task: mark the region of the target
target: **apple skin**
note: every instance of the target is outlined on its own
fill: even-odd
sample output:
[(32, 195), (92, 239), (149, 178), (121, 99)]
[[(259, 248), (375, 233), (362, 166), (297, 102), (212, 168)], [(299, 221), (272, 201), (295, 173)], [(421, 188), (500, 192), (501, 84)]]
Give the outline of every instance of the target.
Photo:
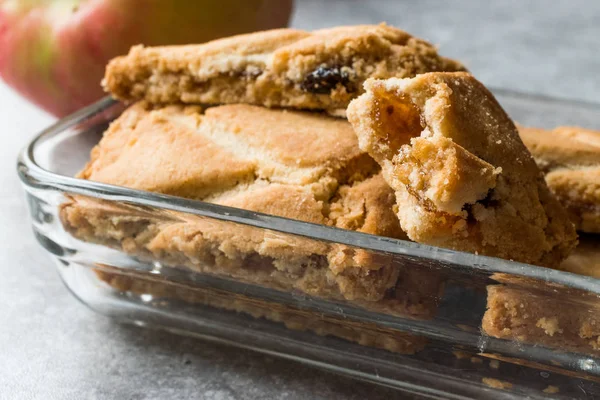
[(56, 116), (62, 117), (99, 99), (103, 94), (100, 84), (106, 63), (113, 57), (126, 53), (133, 44), (153, 45), (202, 43), (216, 38), (255, 31), (278, 28), (287, 26), (293, 7), (293, 0), (0, 0), (0, 76), (6, 83), (32, 102)]

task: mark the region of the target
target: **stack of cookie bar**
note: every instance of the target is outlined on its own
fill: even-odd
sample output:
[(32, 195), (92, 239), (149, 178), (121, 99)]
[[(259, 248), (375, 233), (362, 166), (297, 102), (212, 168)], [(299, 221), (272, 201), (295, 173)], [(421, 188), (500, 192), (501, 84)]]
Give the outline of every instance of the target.
[[(568, 272), (600, 278), (600, 184), (600, 132), (576, 127), (559, 127), (551, 131), (534, 128), (519, 127), (521, 138), (532, 154), (539, 167), (544, 173), (547, 184), (556, 197), (567, 210), (570, 218), (580, 233), (578, 247), (557, 267)], [(519, 282), (499, 276), (497, 280), (506, 284), (488, 287), (488, 309), (482, 323), (483, 330), (491, 336), (528, 342), (549, 347), (596, 355), (600, 354), (600, 306), (600, 299), (583, 291), (579, 292), (559, 287), (552, 288), (551, 293), (545, 288), (537, 288), (539, 283)]]
[[(147, 48), (139, 46), (109, 63), (103, 85), (114, 97), (133, 104), (110, 126), (79, 178), (182, 197), (356, 231), (555, 268), (566, 268), (563, 262), (577, 245), (575, 226), (584, 231), (600, 232), (599, 185), (588, 169), (598, 176), (598, 151), (570, 145), (570, 136), (597, 138), (596, 133), (570, 128), (554, 132), (565, 140), (545, 143), (546, 134), (527, 128), (518, 129), (491, 94), (460, 63), (440, 56), (433, 45), (387, 25), (342, 27), (312, 32), (284, 29), (239, 36), (199, 45)], [(444, 278), (433, 271), (420, 271), (369, 253), (301, 238), (271, 238), (265, 231), (250, 227), (219, 225), (205, 219), (170, 215), (162, 218), (77, 196), (61, 207), (63, 226), (75, 237), (202, 272), (214, 273), (281, 290), (296, 290), (331, 299), (351, 301), (362, 307), (412, 318), (433, 317)], [(303, 315), (289, 311), (270, 312), (268, 307), (255, 315), (276, 320), (295, 320), (292, 325), (398, 351), (415, 351), (413, 347), (375, 339), (381, 333), (366, 326), (364, 335), (330, 320), (318, 327)], [(160, 290), (157, 282), (136, 289), (133, 281), (103, 273), (103, 280), (127, 290)], [(504, 338), (512, 320), (483, 325), (490, 334)], [(257, 307), (234, 306), (202, 294), (197, 301), (246, 312)], [(494, 319), (494, 301), (490, 301), (487, 321)]]

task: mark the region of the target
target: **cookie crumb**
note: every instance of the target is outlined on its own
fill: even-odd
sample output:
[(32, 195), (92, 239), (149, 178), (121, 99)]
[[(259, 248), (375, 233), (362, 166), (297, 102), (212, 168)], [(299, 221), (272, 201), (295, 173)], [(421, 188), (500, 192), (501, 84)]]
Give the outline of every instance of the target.
[(552, 317), (548, 318), (542, 317), (536, 322), (536, 327), (544, 329), (544, 331), (547, 335), (552, 336), (556, 333), (562, 333), (563, 331), (559, 326), (557, 317)]
[(499, 380), (494, 378), (489, 378), (485, 377), (487, 378), (482, 378), (482, 383), (492, 388), (499, 389), (511, 389), (513, 386), (513, 384), (508, 382)]
[(545, 393), (550, 394), (554, 394), (559, 392), (559, 388), (555, 386), (551, 385), (550, 385), (542, 391)]

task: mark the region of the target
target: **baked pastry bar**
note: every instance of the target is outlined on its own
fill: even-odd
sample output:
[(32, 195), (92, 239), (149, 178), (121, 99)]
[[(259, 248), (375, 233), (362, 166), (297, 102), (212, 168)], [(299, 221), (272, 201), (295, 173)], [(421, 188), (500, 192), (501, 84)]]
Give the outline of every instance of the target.
[(559, 127), (549, 131), (535, 128), (519, 127), (519, 131), (524, 143), (529, 149), (540, 167), (546, 175), (546, 181), (549, 187), (559, 200), (567, 209), (578, 230), (586, 232), (600, 233), (600, 132), (576, 127)]
[[(394, 238), (405, 238), (393, 211), (394, 194), (380, 174), (378, 165), (358, 147), (356, 137), (348, 121), (317, 114), (267, 109), (248, 105), (230, 105), (210, 108), (203, 112), (197, 107), (172, 106), (156, 109), (141, 103), (131, 107), (113, 123), (91, 155), (91, 160), (78, 177), (90, 180), (193, 199)], [(403, 265), (399, 258), (224, 221), (219, 221), (176, 212), (158, 211), (79, 196), (75, 196), (62, 206), (61, 219), (67, 231), (77, 238), (114, 247), (135, 255), (202, 272), (223, 274), (245, 281), (289, 291), (295, 289), (311, 294), (330, 298), (363, 302), (369, 307), (376, 303), (379, 310), (417, 317), (430, 316), (436, 308), (440, 285), (436, 272)]]
[[(600, 297), (591, 293), (530, 279), (502, 274), (497, 274), (491, 277), (505, 284), (488, 286), (487, 309), (482, 322), (483, 332), (491, 336), (504, 339), (509, 339), (552, 348), (590, 354), (600, 355)], [(568, 272), (600, 278), (600, 238), (595, 235), (585, 235), (580, 238), (580, 243), (570, 256), (560, 265), (560, 269)]]
[(145, 274), (125, 274), (121, 271), (112, 271), (104, 267), (95, 270), (97, 277), (121, 293), (133, 293), (138, 295), (151, 294), (159, 309), (165, 301), (179, 301), (192, 306), (203, 305), (250, 315), (255, 318), (262, 318), (275, 322), (283, 323), (288, 329), (313, 332), (321, 336), (334, 336), (366, 346), (384, 349), (392, 352), (404, 354), (413, 354), (423, 349), (427, 343), (427, 338), (395, 329), (385, 328), (372, 323), (361, 322), (325, 314), (242, 295), (223, 292), (213, 288), (194, 287), (178, 283), (167, 281)]
[(485, 333), (496, 338), (514, 340), (531, 344), (544, 346), (562, 351), (572, 351), (585, 354), (600, 355), (600, 298), (579, 299), (577, 294), (570, 294), (559, 289), (552, 291), (539, 291), (529, 288), (521, 288), (510, 285), (493, 285), (488, 287), (488, 296), (487, 309), (482, 322), (482, 328)]
[[(488, 287), (488, 303), (482, 326), (484, 332), (493, 337), (515, 340), (561, 350), (566, 350), (596, 355), (600, 354), (600, 326), (595, 318), (600, 306), (600, 298), (587, 297), (584, 302), (580, 297), (560, 288), (550, 291), (546, 288), (542, 290), (523, 285), (507, 284)], [(598, 192), (600, 177), (600, 136), (598, 132), (572, 127), (560, 127), (550, 131), (519, 126), (519, 134), (540, 168), (545, 174), (548, 186), (567, 209), (572, 220), (579, 230), (597, 231), (596, 221), (600, 212), (600, 198), (593, 199), (594, 186)], [(580, 237), (578, 246), (558, 268), (565, 271), (600, 278), (600, 238), (588, 234)]]
[(423, 72), (465, 70), (461, 63), (441, 57), (434, 46), (403, 31), (383, 25), (346, 26), (309, 32), (291, 29), (273, 30), (231, 37), (197, 45), (158, 47), (133, 46), (128, 55), (116, 58), (108, 64), (103, 82), (104, 89), (120, 100), (146, 100), (153, 103), (201, 103), (206, 104), (247, 103), (273, 107), (289, 107), (343, 112), (351, 99), (361, 94), (363, 81), (368, 78), (411, 77)]
[(385, 179), (396, 192), (399, 219), (402, 227), (411, 239), (423, 243), (555, 268), (577, 244), (577, 235), (565, 211), (549, 190), (536, 164), (519, 137), (516, 127), (489, 91), (470, 74), (460, 73), (428, 73), (409, 79), (368, 80), (365, 85), (366, 93), (351, 103), (348, 109), (348, 116), (359, 138), (359, 145), (381, 165)]

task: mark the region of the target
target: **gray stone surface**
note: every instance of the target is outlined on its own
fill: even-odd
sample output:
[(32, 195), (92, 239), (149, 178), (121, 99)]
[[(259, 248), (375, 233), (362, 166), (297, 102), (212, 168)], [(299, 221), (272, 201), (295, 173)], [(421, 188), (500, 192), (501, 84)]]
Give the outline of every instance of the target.
[[(82, 398), (117, 399), (274, 399), (340, 399), (389, 398), (395, 396), (392, 391), (321, 372), (292, 362), (204, 342), (117, 324), (88, 310), (72, 298), (60, 282), (52, 264), (34, 241), (14, 166), (17, 152), (35, 132), (52, 122), (52, 118), (31, 106), (0, 83), (0, 115), (2, 122), (0, 157), (0, 360), (0, 399), (78, 399)], [(299, 1), (293, 24), (304, 29), (344, 24), (386, 21), (440, 44), (443, 53), (466, 61), (471, 70), (487, 84), (524, 91), (600, 102), (599, 58), (596, 49), (600, 43), (600, 29), (596, 23), (600, 18), (600, 2), (575, 0), (565, 1), (511, 1), (493, 2), (469, 1), (307, 1)]]
[(600, 3), (592, 0), (547, 0), (459, 1), (422, 0), (416, 1), (381, 0), (371, 1), (347, 0), (343, 1), (300, 1), (293, 25), (308, 29), (347, 24), (387, 22), (439, 45), (442, 54), (457, 58), (464, 62), (473, 74), (488, 85), (568, 98), (600, 101), (600, 79), (596, 76), (600, 69), (600, 58), (596, 50), (600, 47), (598, 18), (600, 14)]

